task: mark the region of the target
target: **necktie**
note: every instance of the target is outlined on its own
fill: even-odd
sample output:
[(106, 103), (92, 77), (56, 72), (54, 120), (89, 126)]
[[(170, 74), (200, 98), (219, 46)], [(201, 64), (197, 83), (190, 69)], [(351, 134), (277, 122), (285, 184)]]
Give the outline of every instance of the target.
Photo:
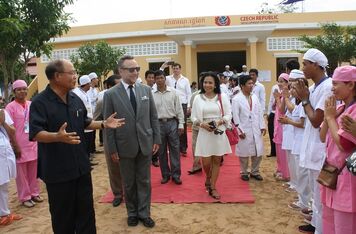
[(128, 87), (130, 92), (130, 101), (132, 106), (135, 113), (136, 115), (136, 104), (137, 106), (136, 101), (135, 95), (133, 91), (133, 85), (129, 85)]

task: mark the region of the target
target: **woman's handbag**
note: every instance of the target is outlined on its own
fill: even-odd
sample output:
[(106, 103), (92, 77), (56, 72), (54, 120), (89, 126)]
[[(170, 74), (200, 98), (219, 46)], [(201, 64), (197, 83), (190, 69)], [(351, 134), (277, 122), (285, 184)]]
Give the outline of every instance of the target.
[(355, 176), (356, 176), (356, 151), (354, 151), (346, 160), (346, 165), (349, 171)]
[(325, 161), (323, 166), (317, 179), (317, 182), (324, 186), (334, 190), (336, 189), (337, 181), (339, 175), (345, 166), (346, 164), (345, 162), (342, 167), (339, 170), (338, 168), (334, 166), (329, 164)]
[[(239, 139), (238, 132), (234, 124), (232, 124), (231, 127), (226, 129), (225, 132), (228, 138), (230, 145), (236, 145), (238, 143)], [(219, 94), (218, 97), (221, 107), (222, 116), (224, 116), (224, 112), (221, 98), (221, 94)]]

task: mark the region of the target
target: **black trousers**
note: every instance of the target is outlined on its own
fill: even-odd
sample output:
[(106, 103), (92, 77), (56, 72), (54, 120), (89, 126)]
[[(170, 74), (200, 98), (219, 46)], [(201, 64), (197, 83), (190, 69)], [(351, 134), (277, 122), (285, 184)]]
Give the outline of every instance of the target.
[(53, 233), (57, 234), (96, 234), (95, 215), (93, 204), (93, 192), (91, 174), (89, 173), (70, 181), (58, 183), (46, 183), (49, 205), (51, 216)]
[(182, 104), (182, 106), (184, 114), (184, 122), (185, 120), (184, 127), (184, 133), (180, 135), (179, 139), (180, 141), (180, 152), (182, 153), (186, 153), (187, 151), (188, 142), (187, 141), (187, 123), (186, 125), (187, 119), (187, 104)]
[(90, 154), (95, 152), (95, 136), (96, 132), (94, 131), (90, 131), (92, 132), (86, 132), (84, 133), (86, 145), (86, 151), (88, 155), (89, 157), (90, 155)]
[(274, 121), (275, 113), (273, 113), (271, 112), (268, 117), (268, 129), (270, 141), (271, 149), (270, 155), (275, 156), (276, 156), (276, 152), (275, 143), (273, 142), (274, 132)]

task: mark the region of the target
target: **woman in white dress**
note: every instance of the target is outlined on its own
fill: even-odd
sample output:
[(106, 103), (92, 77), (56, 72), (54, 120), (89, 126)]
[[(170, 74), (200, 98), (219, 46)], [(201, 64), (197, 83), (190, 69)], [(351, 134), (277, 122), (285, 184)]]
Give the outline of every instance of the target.
[(224, 155), (232, 152), (228, 139), (225, 133), (226, 127), (230, 124), (232, 115), (231, 114), (231, 106), (228, 98), (225, 94), (221, 94), (219, 80), (216, 74), (212, 72), (203, 73), (201, 80), (200, 80), (202, 88), (199, 95), (197, 95), (193, 102), (191, 119), (194, 125), (200, 127), (197, 139), (195, 155), (202, 157), (203, 167), (206, 177), (205, 185), (207, 190), (209, 191), (209, 195), (216, 199), (220, 199), (220, 196), (216, 189), (216, 182), (219, 174), (221, 158)]

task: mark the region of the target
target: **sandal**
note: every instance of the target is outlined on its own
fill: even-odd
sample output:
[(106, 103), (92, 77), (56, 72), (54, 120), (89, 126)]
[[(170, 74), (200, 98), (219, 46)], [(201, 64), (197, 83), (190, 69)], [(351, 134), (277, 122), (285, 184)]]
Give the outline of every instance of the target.
[(209, 192), (210, 195), (211, 189), (211, 182), (210, 181), (206, 181), (205, 184), (206, 191)]
[(210, 196), (215, 199), (219, 200), (220, 199), (220, 195), (218, 193), (216, 189), (211, 189), (209, 193)]
[(10, 214), (5, 216), (0, 217), (0, 225), (5, 225), (3, 226), (11, 224), (14, 220), (15, 221), (22, 219), (22, 216), (14, 214)]
[(40, 195), (32, 197), (31, 201), (32, 199), (32, 201), (40, 203), (44, 201), (42, 197)]
[(31, 199), (23, 202), (22, 201), (22, 205), (28, 208), (31, 208), (35, 206), (35, 204)]

